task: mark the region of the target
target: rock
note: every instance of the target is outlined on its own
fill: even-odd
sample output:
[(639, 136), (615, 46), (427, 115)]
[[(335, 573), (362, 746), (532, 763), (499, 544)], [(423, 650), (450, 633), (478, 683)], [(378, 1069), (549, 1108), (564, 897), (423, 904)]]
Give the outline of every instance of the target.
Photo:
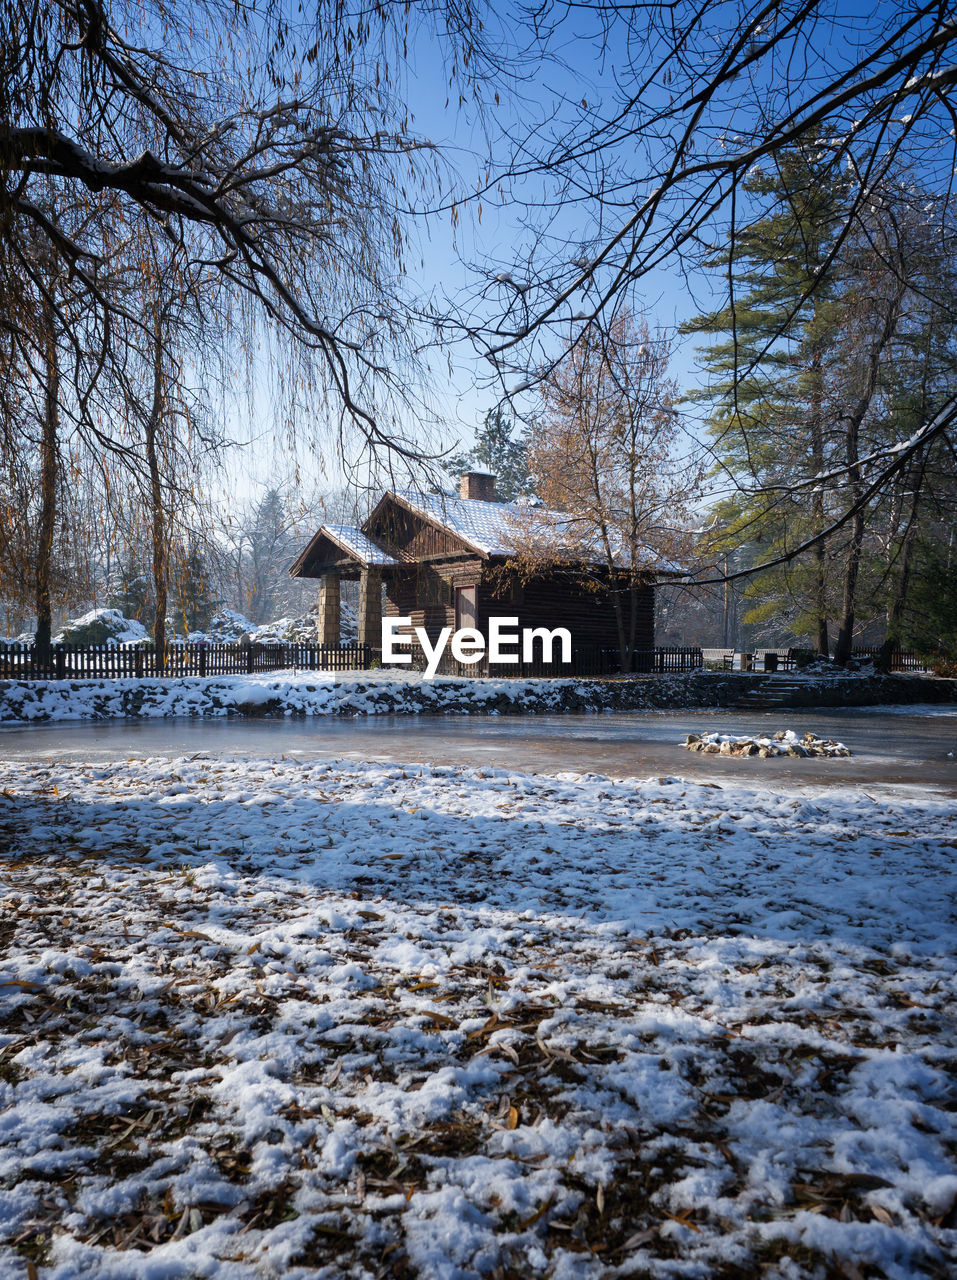
[(798, 744), (789, 744), (786, 750), (787, 756), (802, 758), (808, 757), (809, 753), (806, 748)]

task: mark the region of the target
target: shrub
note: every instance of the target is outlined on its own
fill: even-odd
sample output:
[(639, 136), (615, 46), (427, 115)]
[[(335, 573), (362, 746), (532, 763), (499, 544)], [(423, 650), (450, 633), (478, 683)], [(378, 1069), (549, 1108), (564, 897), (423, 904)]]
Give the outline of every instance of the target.
[(946, 657), (940, 657), (933, 662), (931, 669), (934, 675), (942, 678), (957, 679), (957, 659)]

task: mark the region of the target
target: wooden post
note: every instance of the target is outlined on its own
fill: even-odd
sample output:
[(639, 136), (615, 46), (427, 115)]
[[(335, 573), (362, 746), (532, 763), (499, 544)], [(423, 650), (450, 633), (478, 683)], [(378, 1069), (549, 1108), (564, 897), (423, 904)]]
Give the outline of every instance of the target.
[(382, 582), (381, 569), (369, 567), (361, 571), (360, 586), (358, 627), (358, 643), (373, 648), (380, 648), (382, 639)]

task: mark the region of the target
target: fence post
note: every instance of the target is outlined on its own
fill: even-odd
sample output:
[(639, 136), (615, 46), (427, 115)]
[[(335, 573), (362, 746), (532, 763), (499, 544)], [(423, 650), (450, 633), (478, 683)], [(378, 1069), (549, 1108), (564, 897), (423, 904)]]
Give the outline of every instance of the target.
[(245, 660), (246, 674), (253, 674), (253, 648), (252, 644), (247, 644), (245, 647), (246, 651), (245, 656)]
[(61, 680), (65, 678), (65, 654), (61, 645), (57, 645), (54, 650), (55, 654), (55, 678)]

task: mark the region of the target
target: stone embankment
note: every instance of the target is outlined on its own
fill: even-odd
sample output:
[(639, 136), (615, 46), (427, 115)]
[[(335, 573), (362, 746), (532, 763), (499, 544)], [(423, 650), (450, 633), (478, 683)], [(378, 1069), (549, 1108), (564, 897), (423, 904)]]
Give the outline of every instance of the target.
[[(317, 673), (234, 677), (0, 682), (0, 721), (13, 722), (48, 720), (196, 716), (200, 717), (413, 714), (547, 714), (585, 712), (736, 708), (748, 693), (774, 690), (777, 676), (700, 672), (672, 676), (578, 679), (436, 679), (432, 681), (382, 671), (327, 678)], [(774, 699), (775, 708), (850, 707), (870, 705), (957, 702), (957, 681), (905, 675), (817, 674), (800, 679), (789, 678), (783, 700)]]

